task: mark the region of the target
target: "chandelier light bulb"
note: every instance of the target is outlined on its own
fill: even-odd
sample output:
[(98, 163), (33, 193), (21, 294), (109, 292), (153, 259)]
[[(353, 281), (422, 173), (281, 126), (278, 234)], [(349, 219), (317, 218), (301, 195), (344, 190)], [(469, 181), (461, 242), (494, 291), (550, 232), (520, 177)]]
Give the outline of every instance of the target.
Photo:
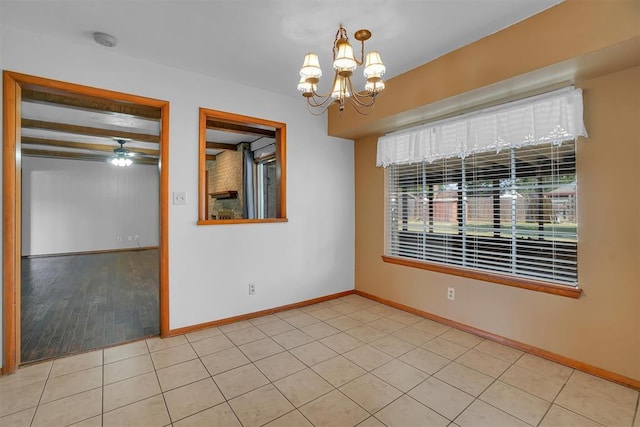
[(322, 72), (320, 66), (319, 60), (317, 55), (313, 53), (308, 53), (305, 57), (302, 67), (299, 72), (300, 76), (306, 79), (318, 79), (322, 76)]
[(339, 76), (336, 80), (331, 94), (332, 98), (336, 99), (347, 98), (351, 96), (351, 95), (346, 84), (346, 78)]
[(368, 80), (366, 84), (365, 85), (365, 90), (371, 93), (376, 93), (380, 92), (385, 89), (385, 84), (383, 80), (378, 78), (373, 78), (369, 80)]
[(304, 94), (311, 94), (316, 91), (317, 87), (317, 85), (312, 83), (307, 82), (305, 77), (301, 77), (301, 78), (298, 84), (297, 89), (303, 93)]
[(386, 68), (381, 59), (380, 53), (376, 51), (372, 51), (367, 54), (365, 63), (364, 74), (365, 78), (376, 77), (382, 77), (386, 70)]
[(338, 45), (338, 53), (333, 63), (333, 68), (338, 71), (352, 71), (356, 69), (357, 63), (354, 57), (353, 48), (348, 42), (344, 41)]

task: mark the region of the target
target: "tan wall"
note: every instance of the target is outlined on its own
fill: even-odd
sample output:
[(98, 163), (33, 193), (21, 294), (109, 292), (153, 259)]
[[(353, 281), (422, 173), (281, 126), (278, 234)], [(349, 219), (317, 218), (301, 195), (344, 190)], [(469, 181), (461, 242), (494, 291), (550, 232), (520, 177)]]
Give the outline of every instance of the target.
[(567, 0), (536, 15), (388, 80), (385, 91), (378, 97), (375, 110), (367, 116), (358, 115), (351, 107), (339, 114), (336, 108), (329, 108), (328, 133), (334, 136), (354, 139), (375, 133), (383, 133), (396, 128), (458, 113), (465, 109), (476, 109), (478, 102), (488, 104), (543, 87), (565, 83), (578, 77), (591, 77), (603, 74), (603, 70), (618, 70), (640, 65), (640, 0), (603, 0), (597, 1)]
[[(577, 146), (578, 180), (579, 254), (579, 284), (584, 291), (579, 300), (385, 263), (380, 260), (384, 250), (383, 196), (384, 169), (375, 167), (377, 137), (371, 136), (355, 141), (356, 196), (356, 289), (592, 365), (640, 381), (640, 106), (640, 66), (631, 69), (576, 83), (584, 90), (585, 118), (589, 139), (579, 139)], [(456, 301), (447, 301), (446, 287), (456, 288)], [(624, 209), (610, 209), (621, 205)]]

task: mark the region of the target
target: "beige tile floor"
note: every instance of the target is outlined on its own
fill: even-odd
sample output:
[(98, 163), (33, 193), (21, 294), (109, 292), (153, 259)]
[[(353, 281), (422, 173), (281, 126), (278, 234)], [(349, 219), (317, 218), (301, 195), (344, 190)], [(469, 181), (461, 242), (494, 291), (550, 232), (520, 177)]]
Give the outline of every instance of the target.
[(404, 426), (627, 426), (640, 427), (637, 391), (402, 311), (353, 295), (293, 310), (166, 339), (155, 338), (21, 368), (14, 374), (0, 378), (0, 426), (225, 426)]

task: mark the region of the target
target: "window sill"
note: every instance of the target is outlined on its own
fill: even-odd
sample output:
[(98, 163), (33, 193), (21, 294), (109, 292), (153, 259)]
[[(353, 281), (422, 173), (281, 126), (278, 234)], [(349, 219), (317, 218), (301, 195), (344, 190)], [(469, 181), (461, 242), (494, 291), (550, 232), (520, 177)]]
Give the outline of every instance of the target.
[(582, 290), (578, 288), (574, 288), (545, 282), (485, 272), (464, 268), (426, 262), (386, 256), (382, 256), (382, 260), (387, 263), (422, 269), (447, 274), (490, 282), (515, 287), (577, 299), (581, 296)]
[(260, 223), (273, 223), (288, 222), (288, 218), (269, 218), (267, 219), (240, 219), (218, 220), (198, 220), (197, 225), (220, 225), (237, 224)]

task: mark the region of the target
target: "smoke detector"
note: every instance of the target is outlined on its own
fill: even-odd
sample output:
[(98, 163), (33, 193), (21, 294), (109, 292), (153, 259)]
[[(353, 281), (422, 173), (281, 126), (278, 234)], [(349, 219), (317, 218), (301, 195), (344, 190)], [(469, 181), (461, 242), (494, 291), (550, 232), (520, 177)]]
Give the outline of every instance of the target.
[(93, 35), (94, 40), (99, 44), (106, 47), (115, 47), (117, 43), (117, 39), (114, 37), (106, 33), (98, 32), (94, 32)]

